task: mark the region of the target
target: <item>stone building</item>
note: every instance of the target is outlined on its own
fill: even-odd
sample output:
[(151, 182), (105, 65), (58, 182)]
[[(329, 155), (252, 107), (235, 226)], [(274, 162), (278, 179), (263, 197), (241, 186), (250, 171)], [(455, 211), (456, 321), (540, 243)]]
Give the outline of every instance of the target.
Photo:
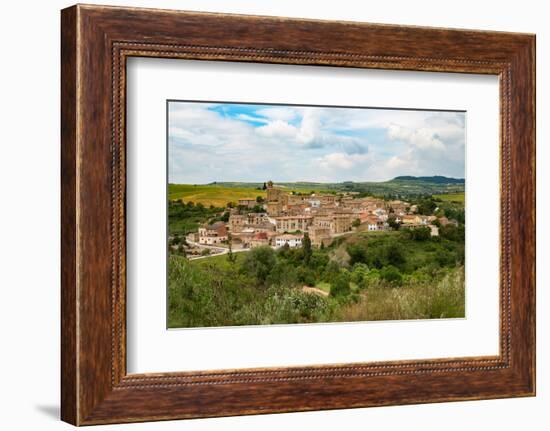
[(352, 227), (353, 217), (348, 214), (335, 214), (333, 217), (333, 221), (332, 230), (333, 234), (338, 234), (351, 231)]
[(254, 234), (254, 236), (249, 240), (249, 244), (251, 248), (270, 245), (269, 244), (269, 237), (267, 233), (268, 232), (258, 232)]
[(312, 216), (306, 215), (296, 215), (294, 216), (281, 216), (275, 217), (276, 224), (276, 228), (277, 232), (293, 232), (298, 230), (302, 231), (306, 231), (312, 223)]
[(247, 216), (238, 214), (231, 214), (228, 221), (229, 229), (232, 232), (238, 232), (242, 230), (246, 225), (248, 221), (248, 220)]
[(320, 247), (323, 241), (327, 246), (331, 239), (331, 232), (330, 228), (318, 226), (310, 226), (308, 230), (309, 235), (313, 246)]
[(210, 225), (205, 225), (199, 228), (198, 235), (199, 233), (199, 244), (209, 245), (213, 245), (218, 244), (224, 242), (228, 240), (228, 234), (226, 225), (222, 222), (217, 222)]
[(287, 234), (283, 234), (274, 237), (276, 247), (282, 247), (287, 245), (291, 248), (300, 247), (302, 246), (303, 235)]
[(256, 198), (240, 198), (242, 199), (238, 199), (238, 205), (241, 206), (249, 208), (253, 208), (258, 204), (256, 200)]

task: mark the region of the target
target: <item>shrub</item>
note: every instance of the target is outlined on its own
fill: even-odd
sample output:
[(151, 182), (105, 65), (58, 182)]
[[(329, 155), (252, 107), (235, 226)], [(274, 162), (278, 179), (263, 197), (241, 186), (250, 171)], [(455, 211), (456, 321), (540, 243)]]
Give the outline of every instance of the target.
[(314, 251), (311, 257), (311, 262), (310, 260), (309, 268), (313, 269), (319, 272), (326, 267), (329, 262), (329, 258), (327, 254), (319, 251)]
[(453, 241), (464, 241), (465, 237), (465, 233), (464, 226), (455, 226), (450, 224), (445, 226), (440, 229), (439, 233), (442, 238), (447, 239)]
[(276, 263), (275, 253), (271, 247), (267, 246), (263, 246), (252, 249), (249, 253), (248, 252), (242, 265), (242, 269), (244, 273), (257, 279), (259, 283), (264, 283)]
[(390, 265), (383, 268), (380, 272), (380, 277), (384, 280), (393, 285), (399, 286), (403, 283), (403, 278), (398, 268), (392, 265)]
[(405, 256), (403, 252), (401, 247), (396, 243), (392, 241), (387, 247), (385, 251), (385, 255), (387, 263), (394, 266), (400, 266), (406, 262)]
[(366, 263), (367, 259), (367, 253), (366, 249), (363, 245), (359, 244), (352, 244), (347, 247), (347, 252), (350, 257), (350, 265), (353, 265), (357, 263)]
[(346, 272), (342, 272), (342, 273), (338, 275), (332, 284), (330, 291), (330, 295), (336, 297), (345, 297), (349, 295), (351, 291), (349, 284), (350, 281), (349, 276)]
[(316, 282), (315, 272), (307, 267), (302, 266), (297, 269), (296, 273), (297, 279), (299, 282), (304, 284), (308, 286), (313, 286), (317, 283)]
[(365, 276), (366, 276), (369, 270), (367, 266), (368, 265), (366, 265), (362, 263), (358, 263), (354, 265), (351, 275), (351, 281), (357, 285), (361, 285)]
[(410, 238), (416, 241), (425, 241), (430, 239), (431, 235), (431, 229), (428, 227), (420, 227), (418, 228), (411, 229), (410, 228), (409, 233)]
[(333, 283), (339, 275), (340, 273), (340, 269), (339, 265), (335, 262), (334, 261), (330, 261), (325, 268), (322, 279), (328, 282), (329, 283)]
[(378, 286), (381, 278), (380, 275), (380, 271), (377, 269), (370, 269), (364, 276), (361, 285), (362, 288), (370, 288), (376, 286)]
[(285, 262), (279, 262), (272, 268), (267, 278), (266, 279), (266, 283), (271, 286), (293, 287), (297, 282), (297, 272), (292, 265)]

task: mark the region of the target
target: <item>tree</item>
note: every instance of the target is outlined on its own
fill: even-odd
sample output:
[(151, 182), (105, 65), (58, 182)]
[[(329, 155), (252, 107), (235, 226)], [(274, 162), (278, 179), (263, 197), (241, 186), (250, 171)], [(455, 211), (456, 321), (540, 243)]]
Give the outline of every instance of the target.
[(231, 234), (228, 234), (228, 252), (227, 257), (228, 261), (232, 264), (234, 264), (236, 260), (236, 255), (233, 253), (232, 248), (232, 238)]
[(353, 269), (351, 273), (351, 281), (357, 285), (361, 285), (363, 280), (368, 273), (369, 269), (367, 265), (362, 263), (358, 263), (353, 266)]
[(397, 223), (396, 217), (394, 215), (390, 215), (392, 216), (389, 216), (387, 222), (390, 228), (394, 229), (395, 230), (399, 230), (399, 229), (401, 225), (398, 221)]
[(397, 243), (393, 242), (387, 246), (386, 251), (386, 258), (389, 265), (399, 266), (405, 263), (406, 259), (401, 247)]
[(328, 263), (325, 267), (322, 278), (323, 280), (328, 282), (331, 283), (335, 282), (340, 273), (340, 269), (339, 265), (335, 262), (331, 260)]
[(356, 219), (352, 222), (352, 226), (355, 227), (359, 227), (361, 223), (361, 220), (360, 219)]
[(297, 281), (297, 277), (295, 268), (291, 265), (285, 262), (278, 262), (272, 269), (266, 279), (267, 284), (270, 286), (278, 286), (285, 287), (289, 288), (295, 286)]
[(392, 265), (390, 265), (383, 268), (380, 272), (380, 277), (384, 280), (393, 285), (398, 286), (402, 285), (403, 278), (398, 268)]
[(265, 190), (267, 189), (267, 186), (265, 182), (264, 181), (262, 189)]
[(350, 265), (353, 265), (357, 263), (367, 263), (367, 254), (366, 249), (363, 245), (359, 243), (360, 244), (351, 244), (347, 246), (346, 250), (350, 258)]
[(446, 239), (453, 241), (464, 241), (465, 237), (465, 232), (464, 225), (455, 226), (451, 224), (445, 225), (447, 226), (442, 226), (439, 232), (440, 237)]
[(270, 272), (276, 263), (276, 258), (275, 253), (271, 247), (267, 246), (262, 246), (260, 247), (254, 248), (247, 254), (243, 263), (242, 270), (248, 275), (256, 278), (260, 283), (264, 284)]
[(256, 198), (256, 202), (259, 203), (263, 203), (264, 201), (263, 197), (261, 196), (257, 196)]
[(330, 291), (330, 295), (336, 297), (345, 297), (349, 295), (351, 291), (349, 284), (350, 281), (348, 273), (342, 272), (336, 278), (332, 284)]
[(312, 247), (311, 240), (308, 233), (306, 232), (303, 239), (302, 244), (304, 263), (307, 265), (309, 265), (311, 259), (312, 253)]
[(418, 228), (410, 229), (409, 232), (410, 238), (416, 241), (425, 241), (431, 238), (431, 229), (428, 227), (420, 227)]
[(417, 211), (419, 214), (426, 215), (431, 215), (436, 208), (437, 206), (436, 202), (435, 202), (429, 197), (430, 198), (425, 198), (420, 200), (417, 207)]
[(308, 286), (313, 286), (317, 283), (316, 282), (315, 272), (309, 268), (302, 266), (301, 266), (297, 268), (296, 272), (297, 280), (302, 283)]

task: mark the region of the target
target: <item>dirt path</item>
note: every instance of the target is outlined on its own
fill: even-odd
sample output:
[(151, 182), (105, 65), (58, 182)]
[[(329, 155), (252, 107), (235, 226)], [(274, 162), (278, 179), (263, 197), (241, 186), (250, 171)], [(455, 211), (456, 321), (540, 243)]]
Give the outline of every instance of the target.
[(329, 296), (329, 293), (321, 289), (314, 287), (307, 286), (303, 286), (302, 289), (303, 292), (312, 294), (316, 294), (320, 296), (327, 297)]

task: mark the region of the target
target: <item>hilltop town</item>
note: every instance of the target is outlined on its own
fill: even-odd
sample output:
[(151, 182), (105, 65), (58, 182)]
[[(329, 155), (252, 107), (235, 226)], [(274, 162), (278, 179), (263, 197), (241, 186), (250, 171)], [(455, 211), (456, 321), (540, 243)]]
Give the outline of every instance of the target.
[(364, 191), (326, 189), (321, 185), (310, 188), (270, 182), (250, 184), (169, 185), (168, 218), (169, 225), (168, 254), (169, 327), (181, 327), (330, 322), (464, 317), (465, 209), (465, 192), (435, 194), (429, 193), (396, 193), (377, 195)]
[(227, 204), (225, 219), (201, 225), (196, 232), (192, 232), (186, 235), (187, 254), (190, 259), (204, 256), (244, 251), (261, 246), (269, 246), (273, 248), (288, 247), (292, 248), (301, 247), (306, 236), (313, 247), (326, 247), (336, 238), (356, 231), (363, 232), (371, 232), (424, 227), (429, 228), (430, 236), (438, 236), (440, 226), (456, 222), (443, 216), (419, 214), (417, 205), (401, 200), (387, 200), (371, 196), (361, 197), (355, 192), (295, 192), (275, 185), (270, 181), (264, 184), (266, 198), (258, 197), (240, 198), (236, 204)]

